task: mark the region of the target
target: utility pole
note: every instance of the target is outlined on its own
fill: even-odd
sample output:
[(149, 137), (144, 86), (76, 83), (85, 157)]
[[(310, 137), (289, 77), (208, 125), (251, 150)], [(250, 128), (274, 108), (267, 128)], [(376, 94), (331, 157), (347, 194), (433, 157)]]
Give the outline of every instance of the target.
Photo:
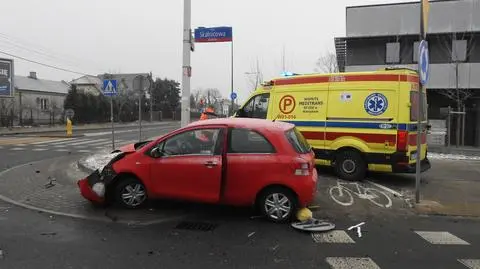
[(181, 127), (187, 126), (190, 122), (190, 94), (191, 60), (192, 39), (191, 26), (191, 0), (184, 0), (184, 12), (183, 35), (183, 59), (182, 72), (183, 70), (182, 79), (182, 88), (181, 111)]
[(153, 85), (153, 80), (152, 73), (151, 71), (149, 75), (150, 83), (149, 89), (150, 101), (150, 122), (154, 121), (153, 120), (153, 97), (152, 93)]

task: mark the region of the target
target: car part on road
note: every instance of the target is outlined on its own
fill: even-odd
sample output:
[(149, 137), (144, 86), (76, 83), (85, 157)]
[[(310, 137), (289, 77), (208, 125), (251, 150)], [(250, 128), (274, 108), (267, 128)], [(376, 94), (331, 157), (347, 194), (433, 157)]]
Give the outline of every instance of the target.
[(335, 164), (335, 171), (338, 176), (342, 179), (352, 181), (359, 181), (364, 179), (367, 170), (367, 166), (365, 162), (360, 153), (355, 150), (343, 150), (338, 153), (336, 157)]
[(147, 199), (147, 195), (146, 190), (143, 184), (138, 180), (134, 178), (130, 177), (126, 177), (120, 181), (116, 184), (115, 191), (115, 201), (123, 207), (130, 208), (137, 208), (141, 207), (145, 203)]
[(335, 229), (335, 224), (321, 220), (310, 218), (310, 219), (303, 221), (295, 222), (291, 224), (292, 227), (298, 230), (312, 232), (322, 232), (329, 231)]
[(259, 205), (262, 213), (270, 220), (280, 223), (290, 220), (296, 211), (297, 205), (297, 200), (294, 194), (289, 189), (282, 187), (273, 187), (265, 190), (260, 197), (259, 201)]

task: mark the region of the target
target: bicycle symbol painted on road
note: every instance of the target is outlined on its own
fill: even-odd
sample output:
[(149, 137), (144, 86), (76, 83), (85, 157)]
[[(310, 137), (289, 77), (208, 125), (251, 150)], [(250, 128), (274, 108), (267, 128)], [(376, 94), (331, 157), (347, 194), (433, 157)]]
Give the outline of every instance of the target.
[(330, 188), (329, 193), (332, 199), (337, 203), (343, 206), (351, 206), (354, 202), (353, 193), (359, 198), (368, 200), (379, 207), (388, 208), (392, 207), (392, 201), (388, 195), (374, 188), (366, 188), (361, 186), (357, 183), (341, 183), (339, 180), (336, 185)]

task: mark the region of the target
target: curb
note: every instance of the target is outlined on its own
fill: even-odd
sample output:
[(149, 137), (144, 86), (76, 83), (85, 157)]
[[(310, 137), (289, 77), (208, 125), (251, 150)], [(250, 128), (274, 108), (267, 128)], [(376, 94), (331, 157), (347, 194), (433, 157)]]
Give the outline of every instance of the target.
[[(26, 204), (12, 199), (0, 194), (0, 200), (14, 205), (20, 207), (41, 213), (45, 213), (62, 217), (70, 217), (70, 218), (109, 223), (115, 223), (132, 226), (132, 225), (141, 226), (147, 226), (155, 224), (160, 224), (179, 220), (186, 217), (187, 215), (183, 215), (167, 218), (157, 220), (147, 221), (141, 222), (143, 221), (124, 220), (120, 219), (115, 221), (110, 219), (98, 217), (92, 217), (87, 215), (66, 213), (47, 209), (41, 208), (31, 205)], [(46, 160), (40, 160), (15, 166), (7, 169), (0, 172), (0, 179), (5, 174), (12, 170), (40, 162)], [(49, 158), (51, 159), (55, 159), (60, 157)]]
[[(0, 132), (0, 136), (20, 135), (35, 134), (42, 134), (53, 133), (64, 132), (66, 128), (61, 128), (63, 129), (51, 130), (47, 130), (39, 131), (41, 130), (27, 131), (20, 131), (16, 132), (16, 131), (1, 133), (3, 132)], [(84, 131), (101, 130), (106, 130), (112, 128), (109, 126), (105, 126), (103, 127), (99, 127), (87, 128), (73, 129), (74, 132)], [(142, 125), (142, 129), (144, 127), (152, 127), (169, 125), (170, 124), (177, 123), (177, 121), (166, 121), (159, 123)], [(115, 126), (115, 129), (120, 129), (132, 127), (136, 127), (138, 125), (132, 124), (134, 125), (127, 125)]]

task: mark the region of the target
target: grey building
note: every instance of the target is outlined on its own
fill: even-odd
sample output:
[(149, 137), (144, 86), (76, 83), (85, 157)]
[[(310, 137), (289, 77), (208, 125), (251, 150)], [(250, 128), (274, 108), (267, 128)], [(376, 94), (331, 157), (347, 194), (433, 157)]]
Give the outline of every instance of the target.
[(37, 76), (36, 72), (30, 72), (29, 76), (14, 76), (15, 92), (14, 105), (13, 109), (15, 117), (15, 122), (18, 124), (50, 124), (57, 123), (63, 118), (63, 104), (69, 90), (69, 84), (64, 81), (56, 81), (40, 79)]
[[(440, 109), (450, 106), (456, 110), (459, 98), (461, 103), (460, 110), (466, 109), (465, 124), (466, 128), (464, 139), (465, 145), (480, 146), (480, 0), (449, 0), (445, 1), (430, 1), (430, 14), (427, 39), (429, 44), (430, 60), (430, 79), (427, 87), (428, 109), (429, 119), (446, 119)], [(405, 67), (417, 69), (417, 50), (419, 38), (420, 18), (420, 3), (418, 2), (391, 4), (346, 7), (346, 36), (335, 38), (336, 53), (340, 71), (351, 72), (376, 70), (386, 67)], [(455, 132), (451, 133), (450, 141), (455, 141)], [(456, 126), (454, 118), (452, 126)]]

